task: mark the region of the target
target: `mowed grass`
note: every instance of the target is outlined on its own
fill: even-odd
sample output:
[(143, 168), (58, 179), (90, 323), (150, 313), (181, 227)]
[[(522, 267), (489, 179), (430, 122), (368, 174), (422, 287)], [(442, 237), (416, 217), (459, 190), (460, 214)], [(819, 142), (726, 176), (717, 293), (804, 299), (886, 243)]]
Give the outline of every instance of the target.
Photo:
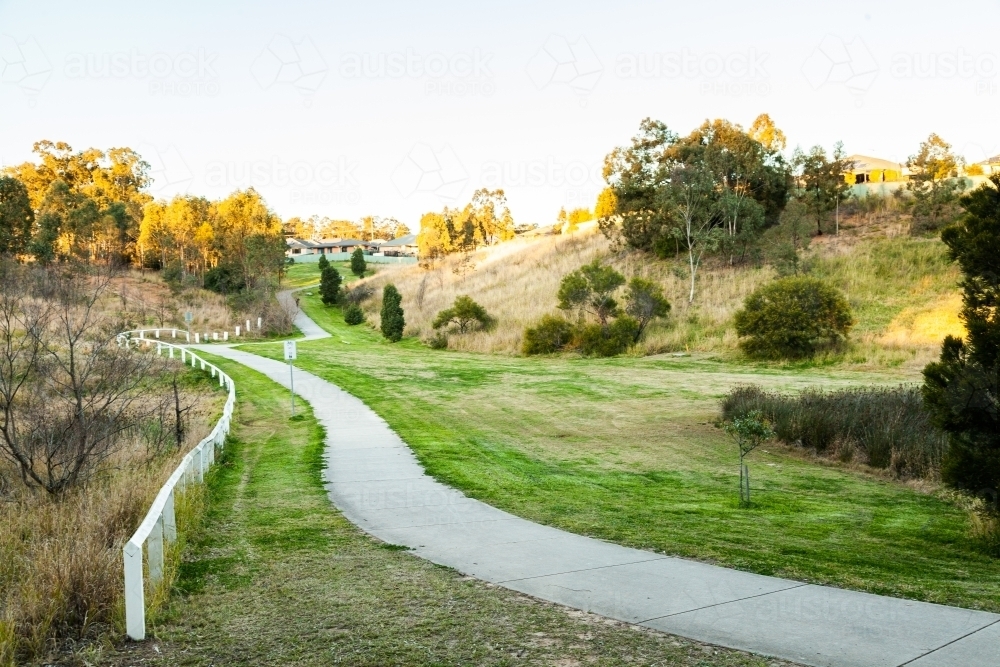
[[(339, 385), (371, 405), (412, 447), (431, 475), (488, 503), (536, 521), (631, 546), (708, 561), (760, 573), (902, 597), (1000, 611), (1000, 561), (983, 553), (968, 535), (968, 515), (938, 494), (811, 457), (800, 450), (774, 445), (749, 457), (754, 503), (751, 509), (738, 508), (737, 447), (715, 426), (719, 398), (736, 384), (751, 382), (782, 391), (915, 381), (918, 377), (900, 369), (870, 373), (838, 367), (749, 367), (705, 357), (654, 357), (601, 360), (570, 358), (523, 358), (430, 350), (412, 338), (391, 346), (366, 326), (347, 327), (338, 308), (324, 308), (315, 297), (302, 297), (303, 308), (334, 337), (301, 344), (297, 365)], [(277, 346), (252, 345), (251, 350), (279, 359)]]
[(384, 665), (645, 664), (751, 666), (786, 664), (637, 628), (543, 602), (462, 576), (453, 570), (436, 566), (363, 534), (332, 507), (321, 484), (323, 433), (307, 407), (291, 420), (285, 391), (261, 375), (234, 363), (212, 359), (233, 376), (239, 393), (233, 436), (209, 479), (208, 515), (181, 567), (174, 604), (155, 624), (153, 641), (127, 646), (103, 661), (116, 664), (211, 665)]
[[(319, 284), (321, 273), (316, 262), (303, 263), (288, 265), (281, 282), (281, 289), (297, 289)], [(353, 282), (359, 278), (352, 273), (350, 262), (330, 262), (330, 264), (340, 272), (345, 284)], [(377, 269), (375, 264), (368, 262), (365, 277), (373, 276)]]

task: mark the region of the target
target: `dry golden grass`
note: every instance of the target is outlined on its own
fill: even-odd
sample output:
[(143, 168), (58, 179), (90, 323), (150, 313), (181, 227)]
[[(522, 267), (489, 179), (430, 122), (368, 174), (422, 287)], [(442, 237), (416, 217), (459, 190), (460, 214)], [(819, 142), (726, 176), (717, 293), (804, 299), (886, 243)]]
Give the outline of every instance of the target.
[[(122, 547), (143, 518), (158, 490), (186, 452), (208, 432), (224, 401), (223, 393), (204, 389), (184, 391), (186, 400), (198, 399), (197, 407), (189, 413), (188, 438), (184, 446), (149, 462), (143, 447), (136, 443), (133, 449), (120, 451), (102, 467), (102, 473), (87, 485), (56, 498), (22, 487), (11, 468), (0, 469), (0, 474), (8, 480), (8, 488), (0, 500), (0, 667), (40, 660), (62, 649), (65, 641), (89, 640), (108, 633), (115, 634), (123, 622)], [(200, 513), (201, 491), (197, 488), (179, 497), (175, 507), (181, 529)], [(165, 600), (178, 555), (174, 549), (166, 569), (166, 585), (147, 592), (147, 606), (154, 609)]]
[[(628, 277), (639, 276), (659, 282), (672, 305), (670, 317), (653, 323), (634, 353), (643, 355), (677, 351), (735, 353), (738, 341), (731, 319), (749, 293), (777, 276), (771, 266), (728, 266), (724, 261), (707, 259), (699, 271), (694, 302), (688, 303), (689, 280), (685, 260), (658, 260), (645, 252), (616, 251), (597, 230), (583, 230), (571, 235), (520, 238), (464, 257), (451, 255), (430, 269), (414, 266), (382, 273), (365, 281), (379, 290), (390, 281), (401, 291), (407, 325), (405, 335), (427, 338), (433, 333), (431, 323), (438, 312), (450, 306), (456, 297), (465, 293), (484, 306), (499, 324), (492, 330), (450, 336), (449, 346), (458, 350), (512, 354), (520, 351), (523, 331), (548, 313), (556, 313), (556, 295), (561, 277), (593, 259), (601, 258)], [(943, 244), (935, 239), (916, 239), (895, 234), (884, 226), (875, 231), (862, 228), (846, 230), (842, 237), (824, 236), (816, 240), (804, 259), (812, 274), (828, 280), (846, 293), (858, 320), (846, 358), (851, 364), (877, 367), (924, 363), (936, 355), (943, 336), (961, 332), (958, 317), (957, 269), (947, 260)], [(380, 299), (374, 298), (364, 305), (368, 321), (377, 327)]]
[[(474, 253), (467, 261), (456, 255), (448, 257), (429, 270), (416, 266), (384, 271), (365, 281), (380, 290), (385, 284), (394, 283), (401, 292), (407, 325), (405, 335), (428, 336), (433, 332), (431, 323), (438, 312), (449, 307), (457, 296), (467, 294), (481, 304), (500, 324), (493, 330), (452, 337), (452, 347), (468, 351), (513, 353), (519, 350), (523, 329), (556, 308), (555, 294), (564, 275), (595, 258), (607, 255), (610, 247), (602, 235), (592, 233), (581, 233), (567, 236), (544, 237), (540, 239), (518, 239)], [(367, 318), (378, 327), (380, 299), (373, 299), (365, 304)]]

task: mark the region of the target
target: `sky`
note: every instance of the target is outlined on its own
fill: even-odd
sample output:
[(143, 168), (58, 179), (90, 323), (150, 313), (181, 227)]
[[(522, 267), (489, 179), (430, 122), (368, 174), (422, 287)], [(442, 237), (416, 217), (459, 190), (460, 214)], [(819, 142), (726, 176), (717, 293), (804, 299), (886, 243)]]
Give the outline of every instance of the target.
[(972, 162), (1000, 153), (1000, 0), (825, 2), (464, 2), (264, 2), (260, 1), (66, 2), (0, 0), (0, 166), (32, 160), (32, 144), (37, 140), (65, 141), (75, 149), (129, 146), (150, 162), (156, 198), (185, 193), (219, 198), (238, 188), (255, 187), (281, 217), (320, 215), (344, 220), (369, 215), (393, 216), (414, 228), (423, 212), (464, 204), (478, 187), (503, 188), (517, 223), (551, 224), (561, 208), (591, 207), (602, 185), (603, 156), (635, 134), (643, 117), (654, 117), (683, 135), (708, 118), (725, 118), (745, 126), (766, 111), (787, 136), (790, 149), (843, 142), (847, 152), (903, 161), (934, 131)]

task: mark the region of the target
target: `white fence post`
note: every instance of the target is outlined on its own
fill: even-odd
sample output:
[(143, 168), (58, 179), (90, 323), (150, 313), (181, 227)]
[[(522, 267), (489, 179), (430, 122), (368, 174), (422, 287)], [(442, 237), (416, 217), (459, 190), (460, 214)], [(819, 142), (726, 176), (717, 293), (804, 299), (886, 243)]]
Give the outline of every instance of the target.
[(200, 337), (198, 333), (195, 333), (195, 344), (199, 344), (199, 339)]
[(172, 331), (172, 338), (176, 339), (177, 335), (177, 331), (178, 330), (174, 329)]
[(176, 526), (176, 521), (174, 503), (174, 491), (171, 490), (164, 505), (162, 516), (163, 524), (163, 532), (165, 540), (169, 543), (175, 542), (177, 537)]
[(169, 358), (172, 359), (174, 358), (174, 349), (172, 346), (168, 348), (169, 354)]
[(182, 364), (186, 364), (186, 352), (184, 348), (181, 348), (180, 353), (181, 351), (181, 360)]
[(245, 330), (249, 332), (251, 329), (251, 323), (249, 319), (247, 319), (245, 325), (246, 323), (246, 328)]
[(257, 319), (257, 329), (260, 330), (262, 326), (262, 319), (263, 318), (259, 317)]
[(123, 551), (125, 587), (126, 628), (129, 637), (137, 641), (145, 640), (145, 619), (143, 577), (142, 549), (130, 541), (125, 544)]
[(228, 330), (223, 332), (223, 339), (224, 341), (228, 341)]
[(190, 343), (190, 331), (186, 332), (186, 340), (189, 344)]
[(238, 324), (235, 328), (235, 337), (239, 337), (240, 336), (241, 328)]
[(157, 583), (162, 580), (163, 576), (164, 561), (163, 542), (163, 518), (161, 513), (147, 539), (147, 556), (149, 568), (149, 577), (152, 583)]

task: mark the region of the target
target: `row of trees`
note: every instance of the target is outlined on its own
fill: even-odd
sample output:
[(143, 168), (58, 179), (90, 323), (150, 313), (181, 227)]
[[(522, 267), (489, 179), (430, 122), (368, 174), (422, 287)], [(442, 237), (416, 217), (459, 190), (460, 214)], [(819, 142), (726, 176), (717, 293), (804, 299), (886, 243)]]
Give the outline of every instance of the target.
[(515, 235), (515, 225), (503, 190), (490, 190), (483, 188), (474, 193), (469, 203), (461, 209), (445, 207), (442, 212), (431, 212), (423, 215), (420, 222), (420, 230), (417, 240), (420, 258), (428, 263), (451, 253), (470, 252), (478, 248), (513, 239)]
[(104, 151), (92, 148), (77, 152), (64, 142), (39, 141), (33, 145), (37, 160), (5, 169), (0, 179), (0, 252), (12, 254), (33, 254), (40, 262), (49, 262), (61, 257), (74, 257), (89, 260), (112, 257), (126, 260), (134, 256), (144, 206), (153, 198), (148, 193), (150, 165), (130, 148), (114, 148)]
[(221, 291), (255, 290), (270, 282), (283, 268), (285, 246), (280, 218), (270, 210), (261, 196), (253, 188), (236, 192), (218, 202), (195, 196), (178, 196), (168, 201), (154, 201), (148, 190), (151, 183), (149, 164), (130, 148), (75, 150), (64, 142), (39, 141), (33, 146), (37, 160), (6, 169), (0, 179), (0, 254), (31, 256), (42, 264), (70, 260), (114, 263), (167, 269), (167, 277), (183, 281), (191, 277)]
[[(785, 137), (766, 114), (759, 116), (747, 130), (726, 120), (707, 121), (684, 137), (677, 135), (661, 122), (646, 118), (630, 144), (616, 149), (607, 156), (603, 173), (609, 186), (599, 197), (595, 212), (601, 229), (608, 237), (661, 256), (686, 256), (688, 267), (690, 301), (694, 301), (697, 274), (704, 257), (714, 255), (734, 264), (761, 257), (766, 231), (786, 222), (781, 236), (794, 254), (802, 244), (802, 221), (811, 221), (813, 233), (821, 236), (831, 224), (839, 232), (840, 207), (850, 196), (852, 161), (845, 156), (842, 144), (836, 144), (831, 154), (819, 145), (805, 151), (797, 148), (788, 160), (784, 157)], [(954, 220), (960, 212), (957, 201), (963, 187), (962, 162), (942, 138), (933, 133), (907, 162), (906, 209), (912, 214), (914, 231), (936, 228)], [(786, 220), (781, 217), (787, 206), (790, 210)]]

